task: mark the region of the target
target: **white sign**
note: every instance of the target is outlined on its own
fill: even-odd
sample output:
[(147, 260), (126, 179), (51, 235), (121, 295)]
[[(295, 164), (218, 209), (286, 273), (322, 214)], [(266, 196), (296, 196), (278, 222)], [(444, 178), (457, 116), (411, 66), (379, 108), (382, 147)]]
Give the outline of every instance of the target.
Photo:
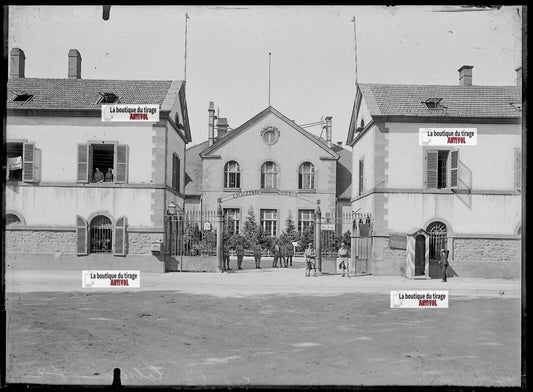
[(450, 146), (459, 145), (470, 146), (477, 145), (477, 128), (419, 128), (419, 146)]
[(321, 227), (323, 231), (334, 231), (335, 229), (335, 224), (329, 223), (324, 223), (326, 224), (322, 224)]
[(210, 222), (205, 222), (204, 225), (204, 231), (208, 231), (211, 230), (211, 226)]
[(101, 120), (104, 122), (127, 122), (131, 121), (142, 122), (155, 122), (159, 121), (159, 105), (155, 104), (118, 104), (114, 105), (101, 105)]
[(419, 290), (417, 291), (391, 291), (390, 296), (390, 308), (448, 308), (448, 291)]
[(82, 270), (82, 288), (106, 288), (125, 287), (140, 288), (140, 270), (130, 271), (100, 270), (94, 271)]

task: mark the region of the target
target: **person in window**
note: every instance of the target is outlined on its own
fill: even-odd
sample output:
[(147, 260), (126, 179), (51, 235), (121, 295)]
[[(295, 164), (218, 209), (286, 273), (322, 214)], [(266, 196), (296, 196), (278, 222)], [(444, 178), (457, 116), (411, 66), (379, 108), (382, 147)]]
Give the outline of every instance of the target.
[(93, 177), (93, 182), (95, 183), (99, 183), (104, 182), (104, 174), (98, 169), (100, 168), (96, 168)]
[(113, 182), (114, 180), (114, 175), (113, 170), (112, 168), (108, 168), (107, 173), (106, 171), (104, 181), (107, 182)]
[(287, 257), (286, 255), (287, 265), (290, 261), (290, 266), (294, 265), (293, 264), (294, 248), (294, 246), (291, 241), (288, 241), (286, 245)]
[(304, 258), (306, 262), (306, 267), (305, 276), (308, 277), (310, 276), (311, 269), (315, 270), (314, 271), (314, 275), (316, 276), (316, 269), (315, 265), (316, 253), (313, 247), (312, 243), (309, 243), (307, 248), (304, 253)]
[(340, 248), (338, 252), (338, 256), (340, 260), (340, 262), (339, 267), (343, 269), (343, 273), (342, 277), (345, 277), (346, 271), (347, 269), (347, 276), (350, 277), (350, 265), (349, 267), (350, 258), (349, 260), (350, 254), (350, 249), (347, 243), (343, 241), (343, 245)]
[(237, 264), (238, 270), (240, 270), (243, 268), (241, 267), (244, 255), (244, 247), (241, 241), (235, 246), (235, 249), (237, 257)]
[(255, 267), (256, 269), (260, 269), (260, 264), (262, 252), (262, 248), (259, 242), (257, 241), (253, 248), (253, 254), (255, 261)]

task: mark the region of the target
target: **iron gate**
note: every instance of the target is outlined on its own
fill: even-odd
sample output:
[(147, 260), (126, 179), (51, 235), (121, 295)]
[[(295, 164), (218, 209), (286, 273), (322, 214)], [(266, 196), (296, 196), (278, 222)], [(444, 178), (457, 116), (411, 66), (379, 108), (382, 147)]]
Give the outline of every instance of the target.
[(432, 278), (438, 278), (441, 276), (441, 272), (439, 263), (441, 251), (443, 249), (448, 249), (447, 226), (443, 223), (439, 221), (435, 221), (428, 225), (427, 230), (429, 234), (429, 276)]

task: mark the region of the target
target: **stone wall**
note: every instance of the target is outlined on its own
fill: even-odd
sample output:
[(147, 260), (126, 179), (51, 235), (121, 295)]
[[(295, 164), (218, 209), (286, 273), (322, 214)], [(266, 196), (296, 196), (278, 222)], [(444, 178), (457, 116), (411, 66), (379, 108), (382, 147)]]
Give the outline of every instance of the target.
[(73, 231), (56, 231), (34, 230), (5, 230), (5, 249), (6, 253), (55, 253), (76, 254), (76, 233)]
[[(54, 254), (58, 253), (65, 254), (76, 254), (76, 231), (34, 230), (5, 230), (5, 251), (9, 253), (35, 253)], [(127, 232), (128, 244), (128, 254), (135, 255), (152, 255), (151, 247), (151, 243), (155, 241), (163, 240), (163, 233), (155, 233)]]
[(128, 244), (128, 254), (135, 255), (139, 254), (142, 255), (148, 255), (152, 253), (151, 248), (151, 243), (157, 241), (163, 241), (163, 233), (153, 233), (131, 232), (127, 232)]
[(519, 262), (521, 258), (521, 241), (518, 239), (467, 239), (453, 238), (453, 260), (457, 262), (488, 261), (497, 262)]

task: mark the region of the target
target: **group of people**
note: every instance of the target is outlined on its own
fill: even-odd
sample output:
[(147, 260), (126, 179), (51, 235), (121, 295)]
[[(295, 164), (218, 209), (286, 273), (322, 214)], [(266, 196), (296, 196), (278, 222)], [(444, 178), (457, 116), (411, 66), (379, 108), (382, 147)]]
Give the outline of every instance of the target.
[(113, 182), (114, 180), (114, 172), (112, 168), (108, 168), (107, 172), (105, 174), (101, 172), (99, 168), (96, 168), (94, 173), (93, 176), (93, 182), (96, 183), (109, 182)]
[[(286, 268), (293, 266), (294, 244), (289, 241), (285, 242), (279, 241), (274, 244), (273, 250), (273, 261), (272, 268), (277, 268), (279, 263), (280, 268)], [(304, 259), (306, 264), (305, 275), (307, 277), (311, 275), (311, 269), (316, 276), (316, 252), (312, 243), (309, 243), (304, 253)], [(344, 242), (337, 253), (341, 261), (339, 265), (343, 272), (343, 276), (350, 276), (350, 270), (349, 266), (350, 256), (350, 249), (347, 243)], [(224, 241), (223, 246), (223, 270), (231, 270), (230, 265), (230, 249), (228, 243)], [(255, 269), (261, 269), (260, 264), (263, 250), (260, 244), (256, 243), (252, 250), (255, 262)], [(244, 254), (244, 247), (242, 243), (235, 244), (235, 251), (237, 258), (237, 269), (241, 271)]]

